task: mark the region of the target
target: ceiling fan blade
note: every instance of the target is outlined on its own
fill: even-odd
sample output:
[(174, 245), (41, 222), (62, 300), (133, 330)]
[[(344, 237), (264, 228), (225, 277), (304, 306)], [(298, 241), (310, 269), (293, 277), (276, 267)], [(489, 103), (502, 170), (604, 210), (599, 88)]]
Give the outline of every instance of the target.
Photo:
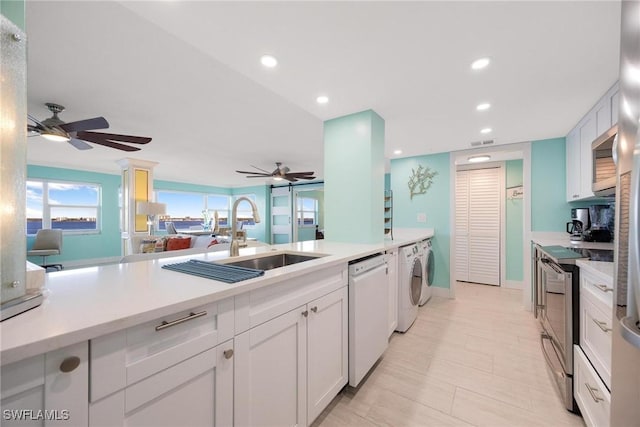
[(108, 123), (104, 117), (97, 117), (88, 119), (72, 122), (60, 124), (57, 126), (67, 132), (76, 132), (89, 130), (96, 129), (105, 129), (109, 127)]
[(242, 171), (236, 170), (237, 173), (250, 174), (264, 176), (270, 176), (272, 175), (268, 173), (264, 173), (249, 171)]
[(86, 150), (94, 148), (86, 142), (76, 138), (71, 138), (68, 142), (77, 149), (82, 150)]
[(291, 177), (287, 175), (283, 175), (285, 176), (282, 176), (282, 178), (288, 181), (292, 182), (296, 182), (299, 180), (294, 177)]
[(78, 135), (78, 138), (83, 140), (101, 145), (108, 147), (130, 152), (141, 150), (137, 147), (133, 147), (107, 140), (96, 134), (92, 132), (79, 132), (82, 136)]
[(291, 173), (287, 173), (286, 175), (298, 177), (302, 177), (312, 175), (315, 173), (313, 172), (289, 172)]
[(78, 138), (87, 139), (86, 137), (89, 136), (100, 139), (106, 141), (116, 141), (139, 144), (146, 144), (150, 142), (153, 138), (147, 137), (134, 136), (128, 135), (112, 134), (108, 133), (96, 132), (79, 131), (77, 134)]
[[(293, 178), (300, 179), (311, 180), (317, 178), (314, 176), (293, 176)], [(287, 176), (291, 177), (291, 175), (289, 173)]]
[[(267, 174), (271, 175), (271, 173), (263, 169), (257, 167), (253, 165), (250, 165), (250, 166), (263, 172)], [(249, 173), (251, 172), (246, 172)]]

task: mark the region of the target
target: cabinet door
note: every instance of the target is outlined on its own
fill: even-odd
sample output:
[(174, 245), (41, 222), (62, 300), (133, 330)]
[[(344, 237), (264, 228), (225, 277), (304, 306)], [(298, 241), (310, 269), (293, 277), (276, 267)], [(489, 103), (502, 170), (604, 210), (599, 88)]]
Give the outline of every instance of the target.
[(90, 411), (90, 426), (125, 426), (129, 427), (140, 426), (227, 426), (233, 424), (233, 341), (229, 341), (185, 360), (173, 366), (91, 404)]
[(82, 426), (88, 424), (88, 344), (84, 342), (1, 367), (2, 383), (1, 406), (3, 411), (2, 426), (25, 425), (66, 426)]
[(580, 164), (581, 168), (580, 189), (580, 198), (587, 198), (595, 196), (592, 191), (592, 177), (593, 163), (591, 145), (597, 135), (596, 132), (596, 120), (595, 115), (591, 115), (582, 122), (579, 128), (580, 132), (580, 139), (581, 159)]
[(596, 136), (602, 135), (605, 132), (611, 127), (611, 118), (612, 114), (611, 107), (611, 99), (609, 93), (603, 97), (603, 99), (595, 106), (596, 132)]
[(340, 289), (313, 301), (308, 304), (309, 312), (307, 327), (307, 355), (308, 365), (307, 382), (308, 411), (307, 424), (311, 423), (324, 409), (346, 384), (348, 380), (348, 288), (344, 287)]
[(391, 336), (397, 327), (398, 315), (398, 252), (395, 250), (387, 255), (389, 295), (389, 325), (388, 336)]
[(581, 153), (579, 129), (576, 128), (569, 133), (566, 138), (566, 170), (567, 192), (567, 201), (571, 202), (580, 199), (581, 168), (580, 166), (581, 158), (580, 152)]
[(307, 354), (306, 331), (308, 311), (306, 306), (301, 306), (293, 310), (242, 333), (235, 338), (234, 425), (239, 426), (306, 426), (306, 385)]

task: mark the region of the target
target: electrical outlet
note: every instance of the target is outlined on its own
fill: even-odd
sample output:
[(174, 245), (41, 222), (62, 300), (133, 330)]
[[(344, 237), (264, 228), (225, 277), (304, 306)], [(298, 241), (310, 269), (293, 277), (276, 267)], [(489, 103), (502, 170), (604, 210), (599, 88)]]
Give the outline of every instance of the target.
[(418, 213), (417, 216), (417, 222), (422, 223), (426, 223), (427, 219), (426, 217), (426, 213)]

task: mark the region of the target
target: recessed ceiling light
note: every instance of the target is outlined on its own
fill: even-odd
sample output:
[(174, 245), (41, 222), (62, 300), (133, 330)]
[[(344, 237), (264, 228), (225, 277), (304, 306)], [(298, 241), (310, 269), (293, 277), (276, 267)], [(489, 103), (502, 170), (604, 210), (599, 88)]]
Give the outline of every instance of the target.
[(492, 132), (492, 128), (484, 128), (480, 130), (480, 133), (485, 134), (491, 133)]
[(328, 96), (322, 95), (316, 98), (317, 103), (321, 104), (325, 104), (329, 102), (329, 100)]
[(478, 104), (476, 108), (478, 111), (482, 111), (487, 110), (491, 107), (491, 104), (487, 103), (480, 103), (482, 104)]
[(275, 67), (278, 63), (277, 59), (274, 56), (270, 55), (263, 55), (260, 60), (261, 60), (262, 65), (266, 67), (271, 68)]
[(393, 154), (397, 155), (402, 154), (402, 150), (397, 149), (399, 150), (394, 150)]
[(490, 160), (492, 158), (488, 155), (476, 155), (478, 156), (474, 156), (468, 157), (468, 160), (470, 163), (483, 162)]
[(471, 68), (474, 70), (478, 70), (483, 69), (489, 65), (490, 61), (491, 60), (487, 57), (483, 57), (485, 58), (480, 58), (476, 60), (471, 64)]

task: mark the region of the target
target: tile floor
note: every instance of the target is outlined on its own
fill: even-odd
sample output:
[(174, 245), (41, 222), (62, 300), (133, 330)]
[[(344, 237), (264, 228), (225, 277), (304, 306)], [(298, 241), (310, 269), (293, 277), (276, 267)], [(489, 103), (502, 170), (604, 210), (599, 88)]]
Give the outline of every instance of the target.
[(566, 411), (548, 373), (539, 344), (539, 332), (537, 324), (531, 313), (522, 309), (520, 291), (475, 284), (457, 283), (455, 299), (433, 297), (419, 312), (417, 320), (406, 334), (393, 334), (388, 350), (368, 377), (357, 389), (347, 388), (340, 393), (314, 423), (314, 427), (355, 426), (584, 426), (582, 418)]

